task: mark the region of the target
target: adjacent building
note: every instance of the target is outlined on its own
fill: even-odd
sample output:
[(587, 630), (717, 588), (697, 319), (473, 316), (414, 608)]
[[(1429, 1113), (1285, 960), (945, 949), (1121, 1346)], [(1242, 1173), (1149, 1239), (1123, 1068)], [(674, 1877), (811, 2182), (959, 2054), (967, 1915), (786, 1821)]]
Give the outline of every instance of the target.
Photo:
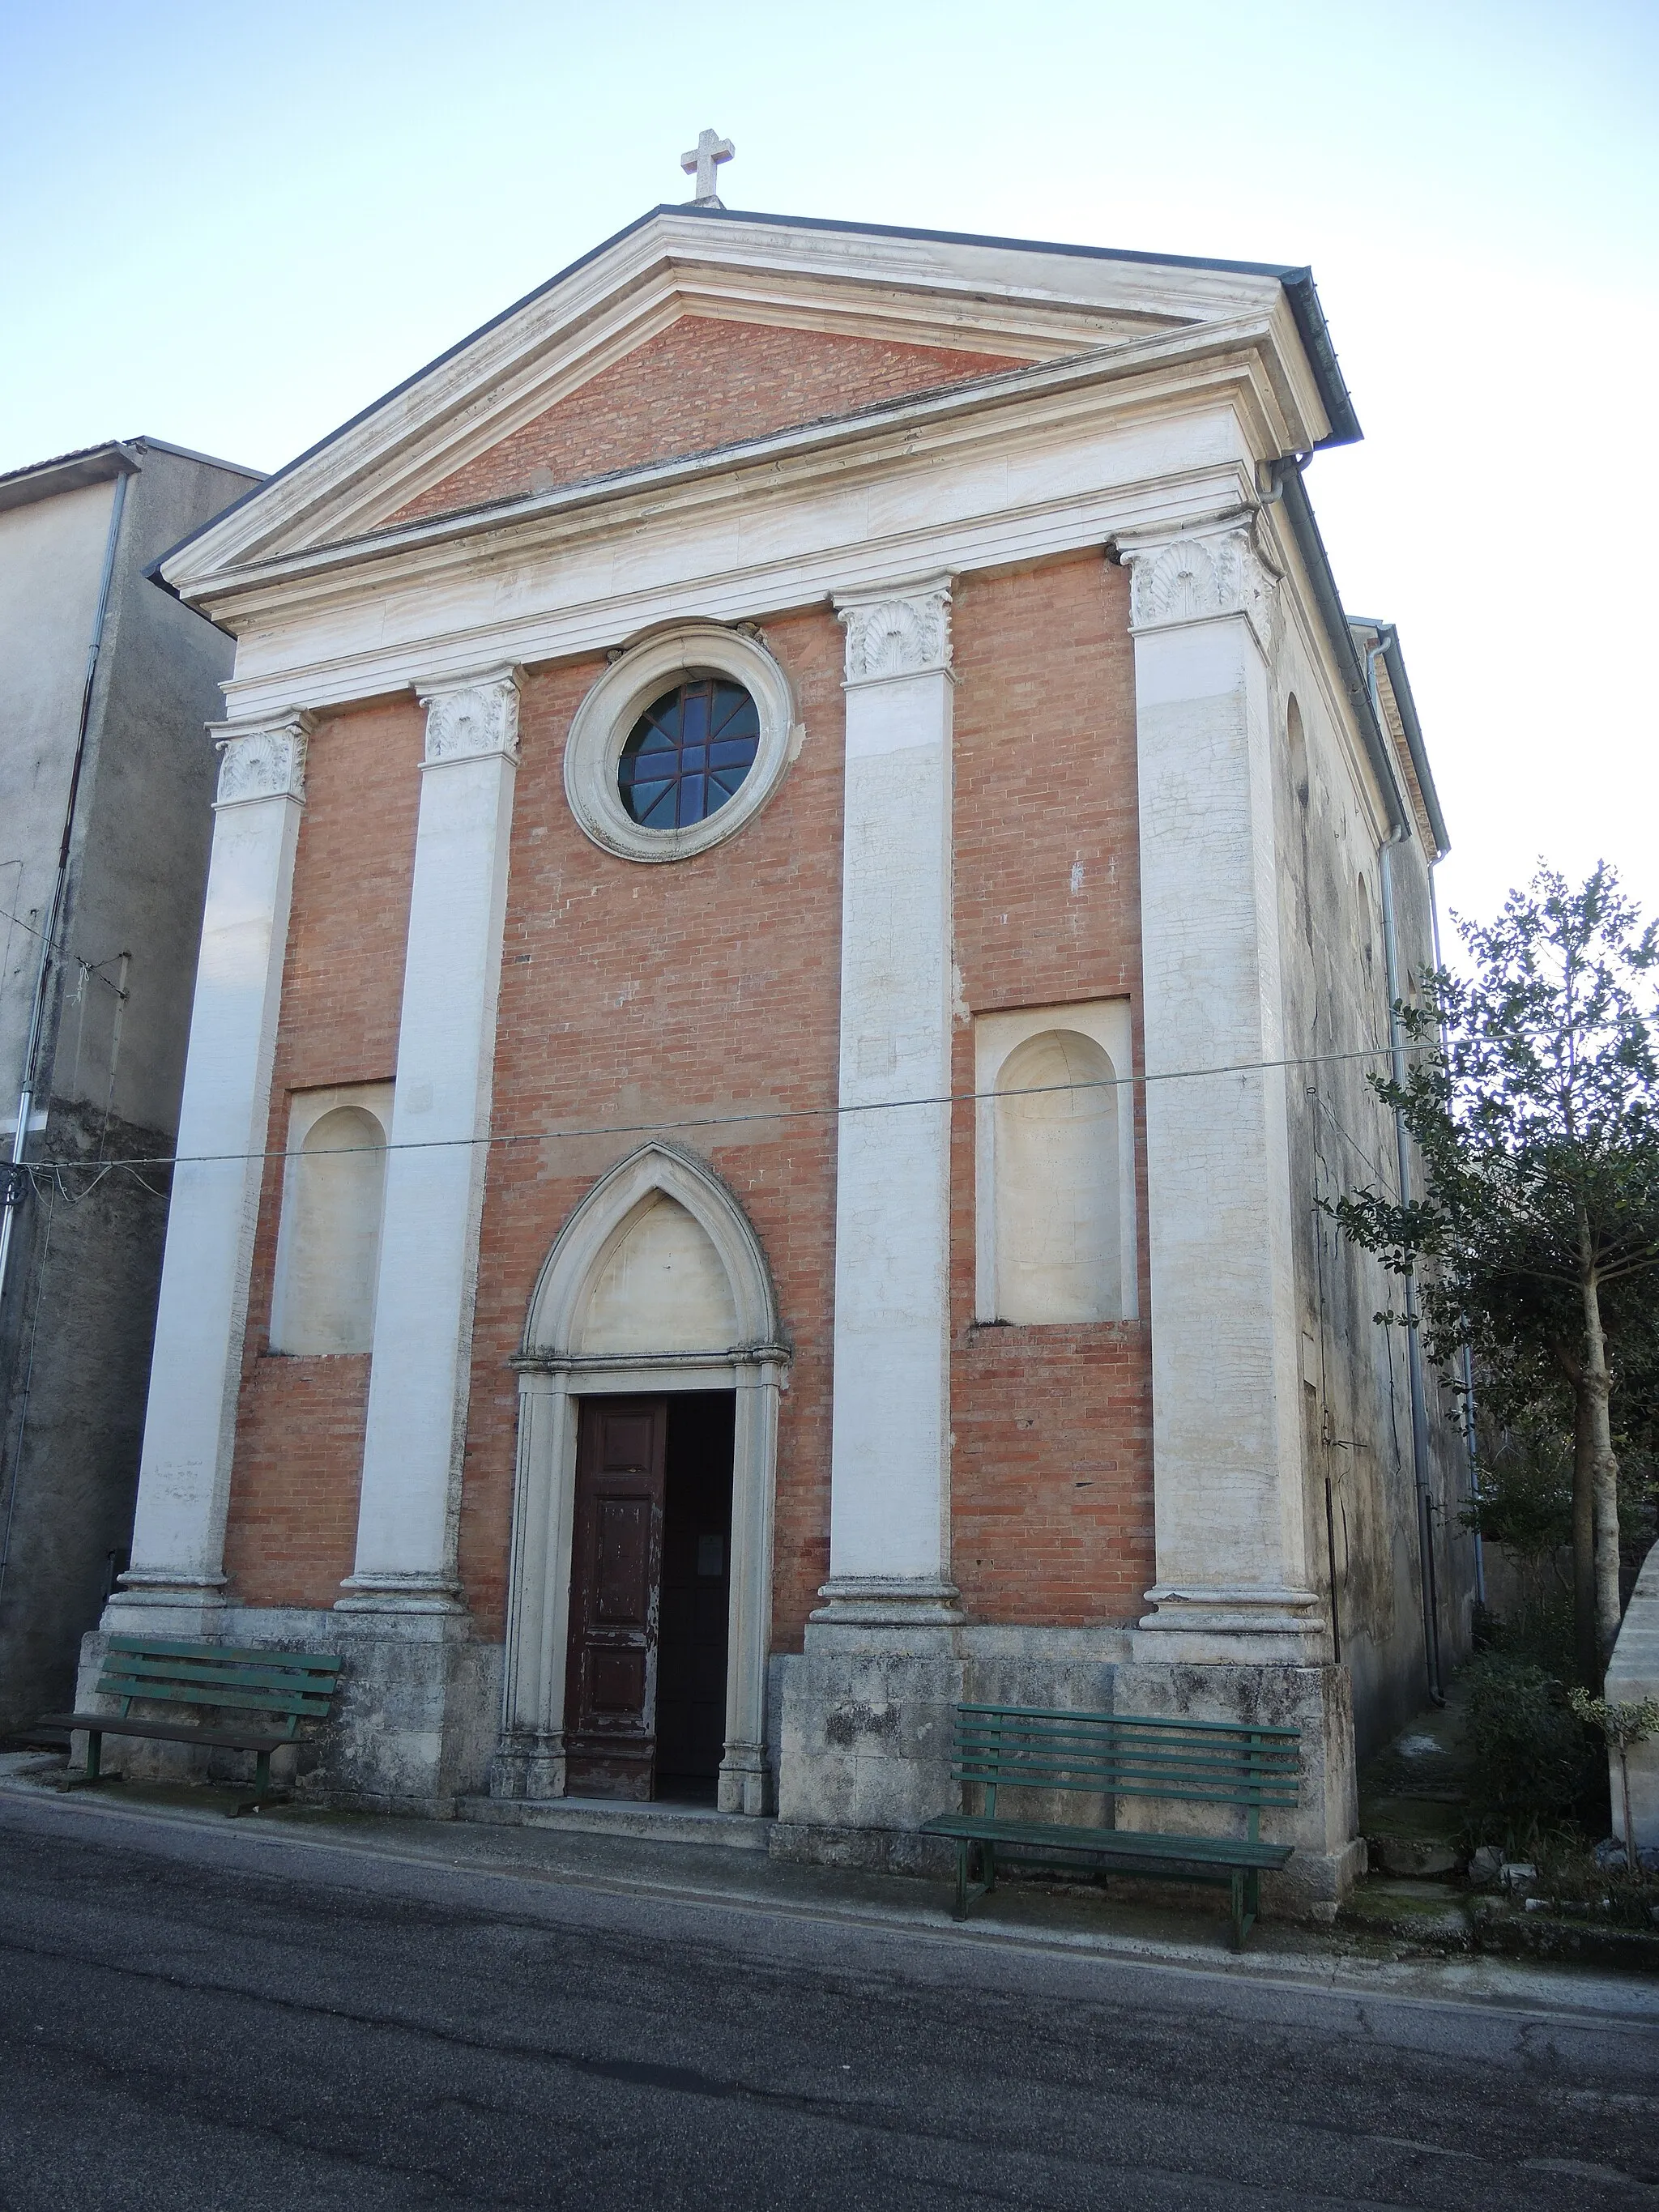
[(0, 1355), (0, 1734), (22, 1729), (72, 1692), (77, 1648), (126, 1559), (165, 1223), (168, 1170), (108, 1164), (173, 1154), (208, 854), (216, 757), (201, 725), (216, 714), (234, 653), (230, 639), (145, 580), (149, 562), (260, 481), (258, 474), (142, 437), (91, 448), (0, 477), (0, 1136), (9, 1169)]

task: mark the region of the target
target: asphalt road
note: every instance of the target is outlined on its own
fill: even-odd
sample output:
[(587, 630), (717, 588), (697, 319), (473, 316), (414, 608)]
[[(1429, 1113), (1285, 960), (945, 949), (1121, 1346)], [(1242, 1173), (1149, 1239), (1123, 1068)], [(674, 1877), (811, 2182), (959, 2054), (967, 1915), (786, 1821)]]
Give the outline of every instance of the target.
[(1405, 1998), (1083, 1956), (932, 1929), (866, 1926), (831, 1914), (617, 1893), (566, 1880), (395, 1862), (284, 1838), (132, 1818), (10, 1794), (0, 1799), (0, 2203), (9, 2212), (119, 2212), (478, 2207), (1077, 2208), (1435, 2207), (1659, 2207), (1659, 2030), (1615, 2017)]

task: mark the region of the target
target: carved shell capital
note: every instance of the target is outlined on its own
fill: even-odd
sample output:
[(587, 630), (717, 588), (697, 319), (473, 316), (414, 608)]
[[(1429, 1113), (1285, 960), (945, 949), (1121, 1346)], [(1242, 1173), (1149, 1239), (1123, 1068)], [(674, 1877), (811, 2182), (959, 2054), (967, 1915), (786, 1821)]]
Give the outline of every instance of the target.
[(1248, 526), (1218, 532), (1186, 534), (1160, 542), (1122, 547), (1121, 557), (1131, 571), (1132, 626), (1139, 631), (1240, 613), (1246, 615), (1264, 648), (1272, 649), (1277, 618), (1277, 577), (1263, 561)]
[(501, 753), (515, 763), (518, 757), (519, 687), (515, 671), (500, 671), (422, 690), (419, 695), (427, 709), (424, 758), (427, 766)]
[(949, 669), (951, 659), (951, 592), (946, 580), (913, 591), (836, 601), (836, 612), (846, 629), (846, 681), (850, 684)]
[(227, 732), (218, 741), (221, 759), (216, 802), (220, 806), (277, 798), (305, 799), (304, 776), (310, 717), (295, 712), (276, 722), (249, 727), (232, 724), (212, 726)]

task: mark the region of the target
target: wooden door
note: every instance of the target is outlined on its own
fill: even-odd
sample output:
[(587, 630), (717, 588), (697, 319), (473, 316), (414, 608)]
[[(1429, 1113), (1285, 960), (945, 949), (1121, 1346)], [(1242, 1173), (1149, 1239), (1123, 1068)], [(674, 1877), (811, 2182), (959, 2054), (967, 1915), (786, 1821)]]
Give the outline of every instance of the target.
[(581, 1401), (580, 1415), (566, 1705), (567, 1789), (569, 1794), (647, 1800), (653, 1796), (658, 1638), (667, 1424), (666, 1401), (598, 1398)]

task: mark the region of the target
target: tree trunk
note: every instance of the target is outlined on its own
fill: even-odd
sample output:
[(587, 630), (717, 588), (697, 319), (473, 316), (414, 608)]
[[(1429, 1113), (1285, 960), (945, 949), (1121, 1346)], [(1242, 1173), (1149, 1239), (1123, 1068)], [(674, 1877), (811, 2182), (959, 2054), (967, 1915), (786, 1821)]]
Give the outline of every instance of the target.
[(1583, 1682), (1593, 1688), (1601, 1679), (1597, 1662), (1595, 1519), (1595, 1447), (1589, 1395), (1581, 1364), (1573, 1373), (1574, 1437), (1572, 1501), (1572, 1573), (1576, 1652)]
[(1598, 1688), (1619, 1631), (1620, 1618), (1619, 1577), (1620, 1552), (1617, 1489), (1618, 1465), (1611, 1440), (1610, 1406), (1611, 1382), (1601, 1316), (1597, 1276), (1587, 1230), (1581, 1230), (1582, 1284), (1585, 1330), (1584, 1389), (1588, 1401), (1594, 1510), (1595, 1603), (1597, 1662), (1594, 1685)]

